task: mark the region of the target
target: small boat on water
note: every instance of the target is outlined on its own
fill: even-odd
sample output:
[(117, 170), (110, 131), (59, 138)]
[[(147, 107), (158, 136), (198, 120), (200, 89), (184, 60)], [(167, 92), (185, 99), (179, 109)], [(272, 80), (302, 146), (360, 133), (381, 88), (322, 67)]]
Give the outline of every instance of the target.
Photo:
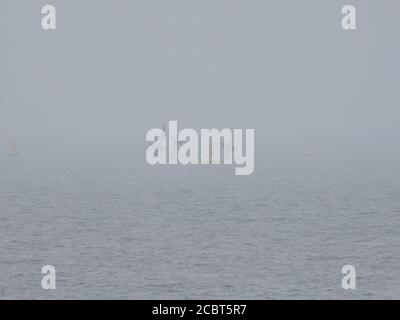
[(15, 142), (14, 142), (10, 144), (9, 149), (8, 155), (11, 156), (19, 156), (19, 154), (17, 150), (17, 147)]

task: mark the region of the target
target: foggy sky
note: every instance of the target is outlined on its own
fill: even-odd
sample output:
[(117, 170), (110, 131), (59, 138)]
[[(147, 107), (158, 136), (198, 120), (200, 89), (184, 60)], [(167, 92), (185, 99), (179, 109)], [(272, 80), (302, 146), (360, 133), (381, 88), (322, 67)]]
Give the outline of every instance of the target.
[[(203, 128), (254, 128), (256, 132), (256, 153), (272, 150), (299, 150), (306, 152), (365, 150), (372, 152), (398, 152), (400, 135), (399, 56), (400, 4), (398, 0), (369, 1), (295, 0), (288, 1), (276, 0), (159, 0), (155, 1), (113, 0), (58, 1), (54, 0), (1, 0), (0, 5), (0, 154), (5, 154), (7, 146), (14, 138), (22, 153), (49, 152), (78, 152), (85, 149), (105, 151), (136, 150), (143, 154), (146, 131), (170, 120), (177, 120), (180, 127)], [(350, 3), (357, 7), (357, 31), (346, 32), (340, 26), (342, 6)], [(46, 4), (54, 4), (57, 10), (57, 31), (41, 30), (41, 7)]]

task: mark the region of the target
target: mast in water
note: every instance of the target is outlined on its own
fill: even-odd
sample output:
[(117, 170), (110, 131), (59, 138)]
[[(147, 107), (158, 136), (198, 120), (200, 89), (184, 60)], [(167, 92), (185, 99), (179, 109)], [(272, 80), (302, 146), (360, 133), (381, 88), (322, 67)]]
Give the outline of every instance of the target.
[(212, 139), (210, 139), (209, 144), (209, 164), (213, 164), (213, 152)]

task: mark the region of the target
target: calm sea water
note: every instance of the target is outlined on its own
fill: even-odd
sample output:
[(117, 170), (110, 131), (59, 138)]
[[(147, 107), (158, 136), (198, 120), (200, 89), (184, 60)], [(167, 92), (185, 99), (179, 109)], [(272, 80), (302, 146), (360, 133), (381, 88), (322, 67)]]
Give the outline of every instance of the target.
[[(148, 167), (142, 158), (122, 157), (68, 157), (58, 159), (25, 155), (17, 158), (0, 157), (0, 298), (44, 299), (48, 298), (85, 299), (266, 299), (313, 298), (317, 299), (400, 298), (400, 157), (326, 157), (320, 156), (274, 157), (256, 160), (256, 173), (248, 177), (234, 177), (234, 168), (229, 166), (179, 167)], [(341, 290), (341, 268), (349, 263), (357, 268), (357, 291)], [(54, 265), (57, 271), (57, 288), (54, 292), (41, 289), (41, 266)]]

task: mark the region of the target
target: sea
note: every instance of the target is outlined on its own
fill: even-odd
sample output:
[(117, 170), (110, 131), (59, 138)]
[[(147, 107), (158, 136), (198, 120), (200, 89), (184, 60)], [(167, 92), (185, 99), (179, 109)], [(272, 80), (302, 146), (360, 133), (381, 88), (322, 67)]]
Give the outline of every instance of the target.
[[(18, 157), (0, 156), (0, 299), (290, 299), (400, 299), (400, 157), (379, 155), (369, 156), (307, 154), (265, 156), (256, 158), (254, 175), (236, 176), (232, 165), (196, 166), (149, 166), (144, 156), (120, 155), (93, 156), (89, 155), (47, 156), (22, 154)], [(347, 265), (355, 266), (356, 274), (356, 290), (342, 289), (342, 268)], [(46, 265), (54, 266), (56, 273), (56, 290), (42, 289), (42, 268)]]

